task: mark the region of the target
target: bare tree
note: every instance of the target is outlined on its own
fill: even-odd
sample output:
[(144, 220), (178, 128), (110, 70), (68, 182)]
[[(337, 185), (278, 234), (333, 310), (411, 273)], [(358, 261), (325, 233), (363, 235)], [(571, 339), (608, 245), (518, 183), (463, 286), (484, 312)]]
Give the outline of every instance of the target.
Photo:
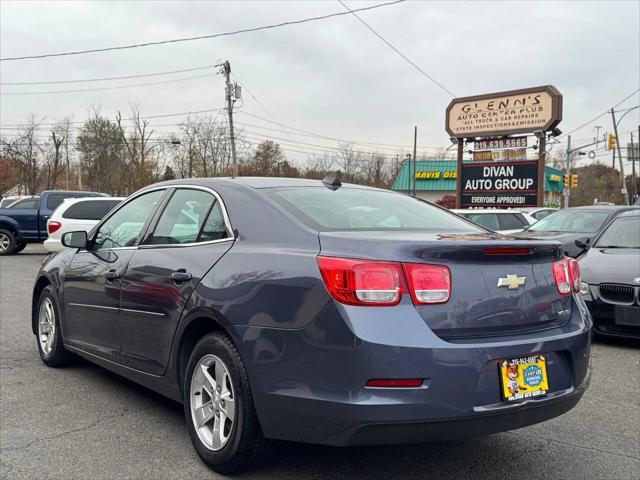
[(341, 173), (344, 180), (349, 181), (357, 181), (356, 177), (360, 170), (363, 156), (362, 152), (354, 149), (353, 144), (340, 144), (337, 154), (334, 160)]
[(62, 163), (61, 158), (62, 146), (65, 138), (57, 135), (55, 130), (51, 130), (51, 142), (49, 152), (47, 152), (47, 160), (45, 170), (46, 175), (45, 180), (46, 189), (50, 190), (56, 187), (58, 177), (64, 170), (64, 166)]
[(154, 168), (151, 157), (154, 146), (150, 140), (153, 132), (150, 128), (148, 121), (140, 118), (140, 112), (137, 105), (131, 103), (131, 120), (133, 124), (129, 132), (125, 132), (123, 124), (121, 112), (118, 111), (116, 117), (116, 123), (121, 133), (122, 141), (126, 151), (125, 162), (125, 166), (127, 173), (127, 193), (134, 191), (141, 187), (151, 183), (152, 172)]
[(19, 168), (22, 181), (28, 193), (33, 195), (37, 192), (40, 180), (41, 167), (44, 160), (45, 152), (43, 145), (39, 142), (38, 133), (43, 119), (37, 119), (34, 115), (30, 115), (23, 125), (20, 133), (12, 139), (0, 139), (0, 145), (2, 150), (2, 154), (16, 164)]

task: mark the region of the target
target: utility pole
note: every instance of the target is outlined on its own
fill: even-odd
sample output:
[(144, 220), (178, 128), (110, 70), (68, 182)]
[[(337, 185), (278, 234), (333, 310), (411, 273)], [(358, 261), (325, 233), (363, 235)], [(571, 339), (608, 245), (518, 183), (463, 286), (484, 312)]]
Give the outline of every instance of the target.
[(233, 121), (233, 104), (235, 100), (235, 89), (230, 80), (231, 67), (229, 62), (227, 59), (222, 66), (226, 79), (226, 97), (229, 120), (230, 137), (232, 154), (233, 173), (233, 177), (238, 176), (238, 168)]
[(417, 149), (417, 126), (414, 126), (414, 136), (413, 157), (413, 195), (415, 198), (416, 194), (416, 183), (417, 163), (416, 157), (417, 153), (416, 151)]
[(620, 138), (618, 135), (617, 127), (614, 108), (611, 108), (611, 112), (614, 129), (614, 133), (616, 136), (616, 143), (618, 154), (618, 158), (620, 167), (620, 171), (622, 182), (622, 191), (624, 198), (625, 205), (630, 205), (629, 196), (625, 180), (624, 169), (621, 152), (620, 143)]
[[(631, 153), (627, 155), (630, 157), (632, 166), (632, 174), (631, 178), (632, 182), (631, 189), (631, 204), (635, 201), (637, 197), (637, 188), (636, 171), (635, 164), (636, 160), (634, 144), (633, 132), (631, 132), (630, 135), (631, 142), (630, 140)], [(639, 139), (640, 142), (640, 136)]]
[[(569, 134), (567, 139), (566, 162), (567, 165), (565, 173), (570, 176), (567, 178), (570, 178), (572, 166), (571, 138), (571, 137)], [(563, 196), (563, 208), (569, 208), (570, 185), (565, 185)]]

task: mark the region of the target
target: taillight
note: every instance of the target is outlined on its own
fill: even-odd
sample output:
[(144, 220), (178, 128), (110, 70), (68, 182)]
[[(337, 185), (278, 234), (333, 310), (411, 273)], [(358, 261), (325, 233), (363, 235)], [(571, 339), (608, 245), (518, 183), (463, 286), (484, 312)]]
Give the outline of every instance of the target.
[(51, 234), (57, 231), (61, 227), (61, 223), (56, 221), (49, 221), (47, 224), (48, 233)]
[(443, 303), (448, 301), (451, 289), (451, 283), (450, 272), (448, 268), (444, 266), (416, 264), (403, 264), (404, 269), (410, 293), (415, 305), (426, 304)]
[(552, 268), (555, 281), (558, 292), (562, 295), (568, 295), (574, 292), (576, 293), (580, 291), (580, 271), (578, 262), (572, 258), (564, 258), (564, 259), (554, 262)]
[(390, 306), (397, 305), (400, 301), (403, 293), (409, 292), (415, 305), (442, 303), (448, 301), (451, 289), (451, 279), (449, 269), (444, 266), (417, 264), (403, 264), (392, 262), (325, 257), (319, 256), (317, 259), (320, 270), (327, 289), (334, 299), (347, 305)]
[(372, 379), (367, 382), (366, 387), (373, 388), (416, 388), (421, 387), (423, 383), (423, 379)]
[(326, 286), (333, 298), (342, 303), (350, 305), (387, 306), (397, 305), (401, 298), (401, 294), (406, 291), (401, 267), (399, 263), (327, 257), (318, 257), (317, 261)]

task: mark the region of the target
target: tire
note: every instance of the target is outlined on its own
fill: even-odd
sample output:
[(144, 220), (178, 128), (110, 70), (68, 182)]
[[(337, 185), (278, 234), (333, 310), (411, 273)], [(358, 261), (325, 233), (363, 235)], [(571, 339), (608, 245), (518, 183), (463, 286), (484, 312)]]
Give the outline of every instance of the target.
[[(188, 431), (195, 449), (203, 461), (212, 469), (221, 474), (230, 474), (255, 468), (266, 459), (271, 449), (271, 442), (263, 436), (254, 407), (248, 377), (239, 353), (228, 336), (221, 333), (211, 333), (203, 337), (193, 349), (186, 370), (183, 389), (184, 395), (184, 412)], [(222, 426), (222, 430), (215, 433), (215, 425)], [(201, 418), (200, 426), (196, 426), (196, 417)], [(212, 391), (213, 395), (208, 395), (207, 391)], [(205, 368), (209, 376), (203, 373)]]
[(47, 285), (42, 291), (39, 297), (37, 313), (37, 330), (36, 339), (39, 353), (43, 362), (50, 367), (56, 368), (66, 365), (71, 358), (71, 354), (64, 349), (62, 337), (60, 332), (59, 311), (53, 288)]
[(26, 243), (18, 243), (13, 253), (18, 253), (25, 249), (27, 245)]
[(16, 241), (14, 233), (12, 231), (4, 229), (0, 229), (0, 256), (5, 255), (9, 255), (13, 253), (16, 247)]

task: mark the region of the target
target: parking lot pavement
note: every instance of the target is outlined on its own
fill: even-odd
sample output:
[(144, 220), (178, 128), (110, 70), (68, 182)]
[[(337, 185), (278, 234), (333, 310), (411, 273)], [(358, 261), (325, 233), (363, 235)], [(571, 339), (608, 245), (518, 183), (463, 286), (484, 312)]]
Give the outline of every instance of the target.
[[(30, 326), (30, 304), (33, 279), (45, 252), (40, 246), (29, 246), (23, 253), (0, 259), (0, 478), (79, 479), (131, 478), (136, 479), (221, 478), (203, 466), (192, 447), (184, 424), (181, 406), (81, 359), (64, 369), (49, 369), (40, 361)], [(597, 343), (593, 347), (593, 375), (591, 387), (576, 408), (559, 418), (520, 430), (459, 442), (387, 447), (363, 447), (343, 449), (280, 442), (273, 457), (261, 470), (241, 475), (242, 479), (379, 478), (472, 478), (476, 480), (503, 478), (542, 479), (639, 479), (640, 472), (640, 348)]]

